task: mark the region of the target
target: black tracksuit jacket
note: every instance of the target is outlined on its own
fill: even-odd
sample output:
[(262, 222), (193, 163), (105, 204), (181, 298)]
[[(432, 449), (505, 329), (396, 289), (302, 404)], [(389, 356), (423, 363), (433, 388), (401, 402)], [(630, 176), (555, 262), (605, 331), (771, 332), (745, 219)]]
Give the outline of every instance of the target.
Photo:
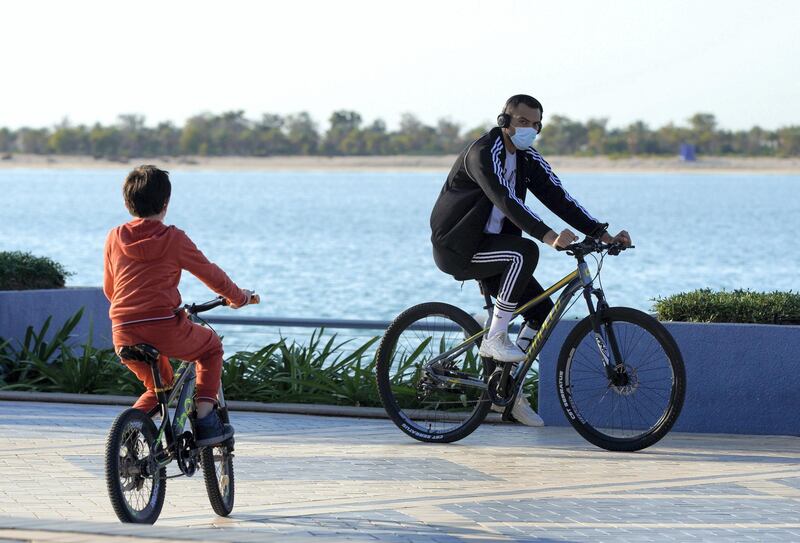
[(567, 193), (550, 166), (533, 147), (517, 152), (516, 189), (512, 192), (504, 180), (506, 152), (500, 127), (492, 130), (475, 141), (460, 154), (451, 170), (432, 211), (430, 219), (434, 260), (440, 269), (460, 280), (468, 278), (464, 272), (485, 236), (484, 229), (494, 204), (507, 217), (501, 233), (521, 236), (522, 231), (539, 240), (551, 229), (525, 204), (525, 197), (528, 189), (554, 213), (577, 230), (587, 235), (600, 235), (608, 225), (598, 221)]

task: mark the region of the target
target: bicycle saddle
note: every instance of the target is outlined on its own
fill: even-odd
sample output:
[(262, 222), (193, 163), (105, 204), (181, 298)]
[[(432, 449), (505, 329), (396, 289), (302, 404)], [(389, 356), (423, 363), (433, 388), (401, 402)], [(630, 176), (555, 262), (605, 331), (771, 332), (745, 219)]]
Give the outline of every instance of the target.
[(143, 362), (150, 364), (154, 364), (158, 361), (160, 354), (156, 348), (150, 345), (144, 343), (130, 346), (124, 346), (120, 348), (118, 354), (122, 359), (133, 360)]

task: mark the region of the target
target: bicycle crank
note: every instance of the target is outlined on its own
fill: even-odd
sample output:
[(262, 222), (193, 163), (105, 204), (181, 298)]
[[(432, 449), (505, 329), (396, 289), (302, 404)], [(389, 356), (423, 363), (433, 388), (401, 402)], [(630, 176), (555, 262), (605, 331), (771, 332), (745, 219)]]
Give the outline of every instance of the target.
[(194, 439), (191, 432), (187, 431), (180, 435), (176, 443), (177, 461), (180, 471), (189, 478), (195, 474), (198, 464), (196, 450), (194, 444)]
[(491, 375), (488, 381), (488, 394), (493, 404), (503, 407), (509, 406), (514, 398), (514, 393), (516, 389), (516, 380), (510, 375), (510, 371), (513, 364), (503, 364), (501, 368), (496, 369)]

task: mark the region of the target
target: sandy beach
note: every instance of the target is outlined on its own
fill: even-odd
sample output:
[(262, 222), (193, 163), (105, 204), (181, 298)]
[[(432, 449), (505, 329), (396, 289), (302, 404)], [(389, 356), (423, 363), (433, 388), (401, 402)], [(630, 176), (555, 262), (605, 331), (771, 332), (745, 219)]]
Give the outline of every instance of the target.
[[(151, 163), (172, 171), (188, 170), (193, 171), (274, 171), (278, 170), (311, 171), (431, 171), (446, 172), (453, 164), (456, 155), (432, 156), (357, 156), (333, 157), (307, 156), (243, 157), (153, 157), (114, 161), (83, 156), (29, 155), (15, 154), (3, 156), (0, 162), (0, 169), (128, 169), (140, 164)], [(676, 157), (663, 158), (635, 157), (616, 159), (605, 157), (550, 156), (546, 158), (557, 172), (650, 172), (719, 173), (800, 174), (800, 158), (710, 157), (703, 157), (694, 162), (685, 162)]]

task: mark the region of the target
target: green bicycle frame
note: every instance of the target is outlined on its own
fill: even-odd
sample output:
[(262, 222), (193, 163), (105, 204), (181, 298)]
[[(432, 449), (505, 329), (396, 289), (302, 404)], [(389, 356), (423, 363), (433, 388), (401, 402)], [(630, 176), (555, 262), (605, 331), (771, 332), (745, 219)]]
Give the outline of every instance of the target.
[[(195, 375), (194, 365), (184, 361), (176, 371), (174, 382), (168, 398), (165, 394), (166, 391), (162, 389), (158, 370), (154, 367), (153, 374), (156, 385), (159, 404), (156, 409), (160, 410), (161, 422), (156, 442), (160, 443), (166, 437), (166, 458), (159, 460), (159, 467), (165, 466), (171, 462), (173, 456), (171, 452), (172, 446), (176, 441), (176, 437), (182, 434), (187, 420), (193, 406)], [(174, 419), (170, 419), (168, 407), (176, 401)]]

